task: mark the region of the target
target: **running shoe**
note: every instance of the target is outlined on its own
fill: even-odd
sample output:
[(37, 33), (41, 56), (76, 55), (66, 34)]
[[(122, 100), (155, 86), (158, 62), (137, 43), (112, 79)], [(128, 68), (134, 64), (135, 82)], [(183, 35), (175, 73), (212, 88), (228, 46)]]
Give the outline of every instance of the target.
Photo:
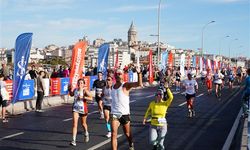
[(3, 123), (7, 123), (8, 121), (5, 117), (2, 121)]
[(76, 146), (76, 141), (73, 140), (70, 144), (70, 145), (75, 146)]
[(100, 115), (100, 119), (104, 119), (104, 113), (101, 113)]
[(195, 117), (195, 112), (196, 111), (192, 110), (192, 117)]
[(106, 135), (107, 138), (110, 138), (111, 136), (111, 132), (108, 132)]
[(134, 148), (134, 144), (132, 142), (132, 144), (129, 148), (129, 150), (136, 150)]
[(89, 142), (89, 135), (84, 135), (84, 142), (87, 142), (85, 143)]

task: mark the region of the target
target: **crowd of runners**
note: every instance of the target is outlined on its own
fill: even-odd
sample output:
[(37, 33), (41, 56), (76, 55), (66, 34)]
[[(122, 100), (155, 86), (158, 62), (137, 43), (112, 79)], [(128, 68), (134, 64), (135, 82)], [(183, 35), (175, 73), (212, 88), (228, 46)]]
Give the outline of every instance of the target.
[[(181, 74), (180, 68), (161, 70), (156, 71), (157, 87), (158, 87), (155, 91), (155, 96), (152, 102), (149, 103), (148, 108), (145, 108), (145, 114), (141, 124), (150, 124), (149, 133), (149, 140), (155, 150), (161, 150), (165, 149), (164, 144), (165, 135), (167, 134), (167, 121), (166, 117), (167, 111), (173, 100), (174, 100), (173, 91), (177, 92), (184, 91), (187, 107), (187, 117), (190, 118), (195, 117), (195, 113), (194, 100), (199, 89), (198, 84), (199, 82), (201, 86), (207, 87), (207, 95), (213, 95), (219, 99), (220, 101), (223, 96), (221, 92), (222, 88), (228, 87), (231, 91), (237, 84), (238, 86), (245, 85), (242, 97), (243, 118), (247, 116), (249, 104), (248, 103), (250, 92), (250, 69), (247, 70), (241, 67), (235, 68), (226, 68), (213, 70), (210, 68), (204, 69), (200, 71), (194, 68), (185, 70), (184, 74)], [(90, 140), (87, 122), (88, 110), (88, 101), (96, 101), (100, 115), (100, 119), (104, 119), (104, 125), (107, 130), (106, 137), (111, 139), (111, 145), (113, 150), (117, 150), (118, 144), (117, 139), (119, 126), (122, 126), (124, 133), (128, 141), (130, 150), (134, 150), (134, 144), (130, 126), (131, 120), (130, 115), (130, 91), (134, 88), (143, 86), (142, 82), (143, 78), (142, 74), (143, 70), (142, 68), (134, 67), (132, 72), (137, 72), (138, 76), (138, 82), (124, 82), (123, 75), (126, 71), (120, 69), (114, 70), (116, 71), (109, 70), (107, 74), (103, 74), (103, 72), (97, 72), (98, 78), (95, 80), (93, 86), (95, 93), (94, 99), (90, 91), (84, 88), (85, 86), (85, 82), (82, 78), (78, 80), (77, 88), (73, 89), (69, 89), (70, 96), (74, 97), (72, 108), (73, 119), (72, 130), (72, 140), (69, 145), (76, 146), (77, 144), (77, 128), (79, 117), (84, 133), (83, 131), (84, 142), (88, 142)], [(5, 86), (3, 79), (4, 76), (0, 75), (0, 83), (1, 89)], [(5, 98), (2, 95), (1, 104), (5, 109), (6, 103)], [(4, 109), (2, 109), (2, 116), (4, 121), (6, 122)]]

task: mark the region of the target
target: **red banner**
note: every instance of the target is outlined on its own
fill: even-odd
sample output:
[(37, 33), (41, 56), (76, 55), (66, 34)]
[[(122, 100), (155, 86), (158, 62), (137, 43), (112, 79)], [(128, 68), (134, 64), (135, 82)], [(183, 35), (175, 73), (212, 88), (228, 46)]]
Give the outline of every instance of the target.
[(170, 52), (169, 51), (168, 58), (168, 63), (169, 69), (172, 69), (173, 65), (173, 54)]
[(51, 81), (50, 85), (51, 83), (51, 89), (50, 87), (51, 91), (51, 95), (60, 95), (61, 84), (60, 81), (61, 81), (60, 78), (51, 78), (50, 83)]
[(5, 81), (6, 85), (6, 89), (9, 94), (10, 98), (11, 101), (13, 96), (12, 94), (13, 90), (12, 88), (13, 86), (12, 80), (7, 80)]
[(83, 78), (85, 82), (85, 86), (84, 87), (88, 90), (90, 90), (90, 76), (84, 76)]
[(70, 84), (72, 89), (73, 89), (77, 86), (77, 82), (80, 77), (82, 76), (84, 64), (85, 62), (84, 63), (85, 56), (85, 52), (87, 48), (87, 42), (85, 41), (81, 41), (77, 43), (76, 43), (73, 49), (72, 56), (71, 68), (70, 77)]
[(153, 72), (153, 67), (152, 54), (152, 50), (150, 50), (149, 53), (149, 82), (150, 84), (153, 83), (154, 79)]
[(125, 73), (123, 75), (123, 80), (124, 82), (128, 82), (128, 75), (129, 74)]

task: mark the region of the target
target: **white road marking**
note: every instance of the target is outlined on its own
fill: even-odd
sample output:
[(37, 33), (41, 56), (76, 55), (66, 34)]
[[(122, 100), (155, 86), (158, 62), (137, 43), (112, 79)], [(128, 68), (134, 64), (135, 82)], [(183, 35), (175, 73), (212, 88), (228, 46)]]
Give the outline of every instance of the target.
[[(69, 119), (64, 119), (63, 122), (66, 122), (72, 120), (74, 118), (67, 118)], [(90, 115), (98, 112), (100, 111), (94, 111), (90, 113), (87, 114)]]
[(188, 102), (185, 102), (181, 104), (178, 106), (182, 106), (186, 104)]
[(131, 103), (136, 102), (136, 100), (132, 100), (132, 101), (129, 102)]
[[(111, 139), (108, 139), (104, 141), (92, 147), (91, 147), (88, 149), (86, 150), (94, 150), (99, 148), (106, 144), (111, 142)], [(120, 133), (117, 137), (117, 139), (123, 135), (121, 134)]]
[(181, 92), (174, 91), (176, 92), (173, 92), (173, 94), (177, 94)]
[(0, 141), (6, 139), (14, 137), (20, 135), (24, 134), (24, 132), (20, 132), (18, 133), (6, 136), (2, 138), (0, 138)]
[(187, 92), (182, 92), (181, 95), (185, 95), (186, 93)]
[(153, 97), (155, 95), (153, 94), (151, 95), (145, 96), (145, 98)]
[(237, 116), (237, 118), (236, 118), (234, 123), (226, 140), (226, 141), (223, 146), (222, 150), (228, 150), (230, 147), (234, 136), (238, 126), (241, 116), (242, 112), (243, 112), (241, 108)]
[(203, 93), (201, 94), (200, 94), (197, 96), (195, 97), (199, 97), (204, 95), (204, 93)]

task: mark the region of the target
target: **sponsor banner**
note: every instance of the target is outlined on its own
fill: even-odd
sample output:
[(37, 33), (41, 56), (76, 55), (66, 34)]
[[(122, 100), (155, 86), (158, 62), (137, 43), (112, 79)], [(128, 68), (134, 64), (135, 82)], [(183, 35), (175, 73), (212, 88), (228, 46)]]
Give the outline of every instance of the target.
[(193, 56), (192, 59), (192, 63), (193, 61), (192, 66), (194, 68), (196, 68), (196, 56)]
[[(44, 78), (43, 80), (45, 84), (45, 87), (44, 96), (49, 96), (50, 94), (50, 79), (48, 78)], [(53, 79), (52, 77), (51, 79)]]
[(133, 82), (133, 72), (131, 70), (128, 74), (129, 78), (128, 82)]
[(104, 43), (106, 44), (102, 44), (99, 49), (98, 54), (98, 72), (102, 72), (105, 78), (107, 74), (108, 61), (109, 51), (110, 47), (108, 43)]
[(85, 52), (87, 48), (87, 42), (83, 41), (79, 41), (81, 42), (76, 43), (73, 49), (72, 56), (71, 68), (70, 77), (70, 84), (72, 89), (74, 89), (76, 88), (78, 79), (82, 77), (83, 71), (83, 67), (85, 62), (84, 57), (85, 59)]
[(12, 80), (7, 80), (5, 81), (6, 85), (6, 89), (9, 94), (10, 98), (11, 101), (13, 97), (13, 84)]
[(23, 84), (22, 85), (22, 89), (21, 87), (22, 91), (21, 89), (18, 96), (18, 100), (20, 101), (22, 100), (33, 99), (33, 98), (35, 94), (34, 86), (35, 84), (34, 85), (34, 80), (24, 80)]
[(17, 37), (15, 44), (14, 61), (14, 66), (13, 85), (13, 98), (12, 103), (18, 102), (19, 94), (21, 91), (25, 76), (28, 64), (28, 62), (30, 54), (31, 45), (32, 41), (32, 37), (33, 33), (23, 33)]
[(124, 82), (128, 82), (128, 73), (124, 73), (123, 76), (123, 80)]
[(180, 61), (180, 72), (182, 77), (185, 76), (185, 54), (181, 54)]
[(60, 80), (61, 82), (60, 78), (51, 78), (50, 83), (51, 81), (51, 95), (60, 95), (60, 91), (61, 85)]
[(90, 90), (90, 76), (84, 76), (83, 78), (85, 82), (85, 88), (88, 90)]
[(60, 94), (63, 95), (67, 95), (68, 93), (69, 79), (70, 78), (60, 78), (61, 80), (61, 85)]
[(171, 70), (173, 66), (173, 54), (170, 52), (169, 51), (168, 58), (168, 66)]
[(164, 70), (165, 73), (168, 57), (168, 52), (166, 51), (162, 53), (161, 66), (161, 70)]
[(133, 82), (138, 82), (138, 74), (137, 73), (133, 73)]
[(150, 50), (149, 53), (149, 83), (153, 83), (154, 79), (153, 71), (153, 67), (152, 54), (152, 50)]
[(93, 88), (93, 85), (95, 80), (99, 78), (96, 76), (90, 76), (90, 90), (94, 89)]

